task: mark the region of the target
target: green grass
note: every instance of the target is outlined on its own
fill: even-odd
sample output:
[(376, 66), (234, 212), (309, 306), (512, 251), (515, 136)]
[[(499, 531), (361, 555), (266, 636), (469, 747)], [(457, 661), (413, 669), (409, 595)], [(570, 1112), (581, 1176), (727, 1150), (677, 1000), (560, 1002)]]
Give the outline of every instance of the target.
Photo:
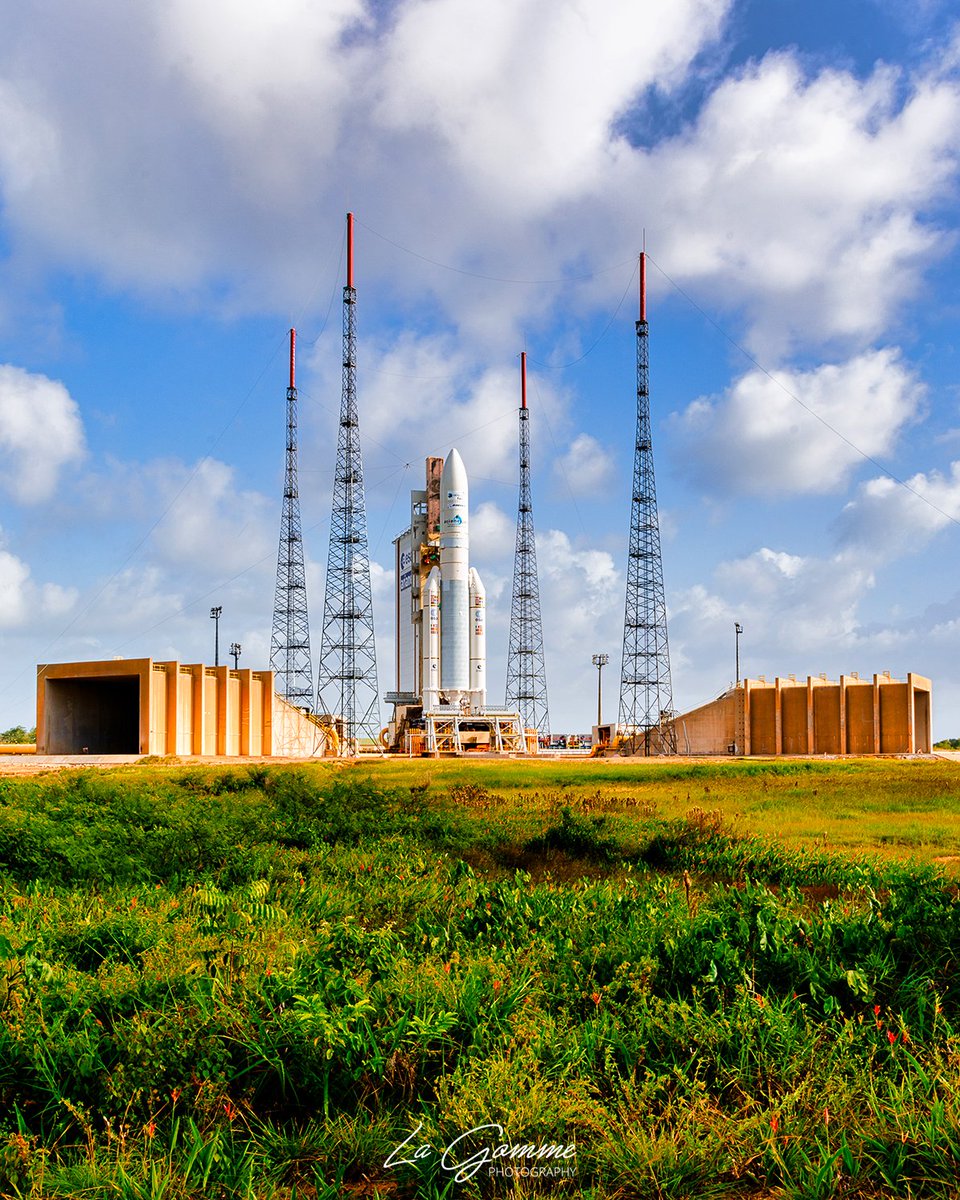
[[(953, 764), (898, 762), (682, 764), (678, 763), (373, 763), (355, 767), (188, 767), (161, 764), (0, 780), (0, 1195), (26, 1197), (419, 1197), (550, 1194), (594, 1197), (954, 1197), (960, 1169), (960, 913), (954, 884), (932, 862), (953, 845), (959, 808)], [(512, 1178), (488, 1173), (510, 1159), (492, 1159), (459, 1183), (441, 1159), (443, 1148), (479, 1125), (499, 1124), (459, 1145), (481, 1159), (488, 1144), (576, 1146), (567, 1175)]]

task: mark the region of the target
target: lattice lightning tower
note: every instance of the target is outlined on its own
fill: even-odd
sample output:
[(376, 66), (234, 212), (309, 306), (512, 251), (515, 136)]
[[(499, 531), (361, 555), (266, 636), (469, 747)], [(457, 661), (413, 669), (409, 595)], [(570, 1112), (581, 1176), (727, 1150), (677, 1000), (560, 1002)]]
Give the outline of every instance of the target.
[(342, 394), (326, 580), (323, 626), (318, 679), (318, 706), (343, 721), (342, 753), (356, 753), (364, 736), (379, 745), (380, 718), (370, 570), (356, 386), (356, 291), (353, 284), (353, 214), (347, 214), (347, 282), (343, 292), (343, 349)]
[(307, 599), (297, 474), (297, 392), (295, 382), (295, 360), (296, 332), (290, 329), (289, 385), (287, 389), (286, 468), (278, 556), (270, 661), (276, 692), (297, 707), (312, 709), (314, 696)]
[(636, 751), (648, 754), (676, 753), (676, 733), (672, 718), (672, 693), (665, 600), (651, 430), (649, 395), (648, 327), (646, 313), (645, 254), (640, 254), (640, 318), (636, 323), (637, 353), (637, 424), (626, 592), (619, 715), (621, 734), (631, 738)]
[(535, 538), (530, 477), (529, 413), (526, 395), (526, 353), (521, 353), (521, 406), (519, 412), (519, 450), (520, 484), (506, 685), (506, 704), (519, 710), (525, 728), (536, 729), (541, 737), (549, 736), (549, 719)]

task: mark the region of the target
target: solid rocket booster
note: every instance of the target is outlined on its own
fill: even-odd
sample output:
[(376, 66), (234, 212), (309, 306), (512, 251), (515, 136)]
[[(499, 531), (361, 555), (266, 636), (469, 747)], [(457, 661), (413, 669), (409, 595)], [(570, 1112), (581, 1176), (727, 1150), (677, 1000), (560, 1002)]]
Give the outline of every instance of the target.
[(434, 707), (438, 698), (440, 682), (440, 597), (441, 591), (440, 572), (436, 566), (431, 569), (427, 578), (424, 591), (423, 672), (423, 689), (426, 708)]
[(441, 587), (440, 656), (441, 690), (467, 692), (471, 688), (470, 657), (469, 542), (468, 485), (465, 468), (457, 450), (453, 448), (445, 460), (440, 483), (441, 516), (440, 527), (440, 581)]
[(468, 574), (470, 611), (470, 688), (477, 696), (476, 703), (482, 706), (486, 704), (486, 687), (485, 672), (486, 660), (485, 589), (477, 571), (471, 567)]

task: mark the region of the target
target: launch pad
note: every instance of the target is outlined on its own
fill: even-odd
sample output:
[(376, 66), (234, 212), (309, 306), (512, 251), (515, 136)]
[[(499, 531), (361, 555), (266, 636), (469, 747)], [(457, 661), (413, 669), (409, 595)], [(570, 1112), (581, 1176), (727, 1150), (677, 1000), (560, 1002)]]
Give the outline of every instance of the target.
[(473, 750), (520, 755), (536, 749), (536, 736), (531, 747), (518, 710), (487, 705), (486, 670), (486, 593), (478, 572), (469, 563), (468, 477), (459, 453), (453, 448), (445, 460), (439, 457), (426, 458), (426, 488), (411, 491), (411, 525), (395, 541), (396, 688), (384, 697), (395, 713), (380, 737), (385, 748), (401, 753), (460, 754)]

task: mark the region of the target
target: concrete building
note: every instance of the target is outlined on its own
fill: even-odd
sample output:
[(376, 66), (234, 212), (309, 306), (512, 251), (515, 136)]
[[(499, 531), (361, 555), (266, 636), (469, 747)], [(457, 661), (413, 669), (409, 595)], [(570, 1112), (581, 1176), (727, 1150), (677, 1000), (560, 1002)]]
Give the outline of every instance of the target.
[(893, 680), (888, 672), (862, 680), (857, 674), (843, 675), (838, 682), (819, 676), (800, 681), (791, 676), (769, 683), (764, 679), (747, 679), (712, 702), (676, 717), (677, 746), (679, 754), (798, 755), (859, 755), (929, 753), (931, 749), (931, 680), (912, 673), (904, 681)]
[(289, 704), (274, 693), (273, 672), (165, 662), (145, 658), (39, 665), (37, 680), (37, 754), (45, 755), (103, 754), (314, 757), (338, 752), (337, 731), (329, 724)]

